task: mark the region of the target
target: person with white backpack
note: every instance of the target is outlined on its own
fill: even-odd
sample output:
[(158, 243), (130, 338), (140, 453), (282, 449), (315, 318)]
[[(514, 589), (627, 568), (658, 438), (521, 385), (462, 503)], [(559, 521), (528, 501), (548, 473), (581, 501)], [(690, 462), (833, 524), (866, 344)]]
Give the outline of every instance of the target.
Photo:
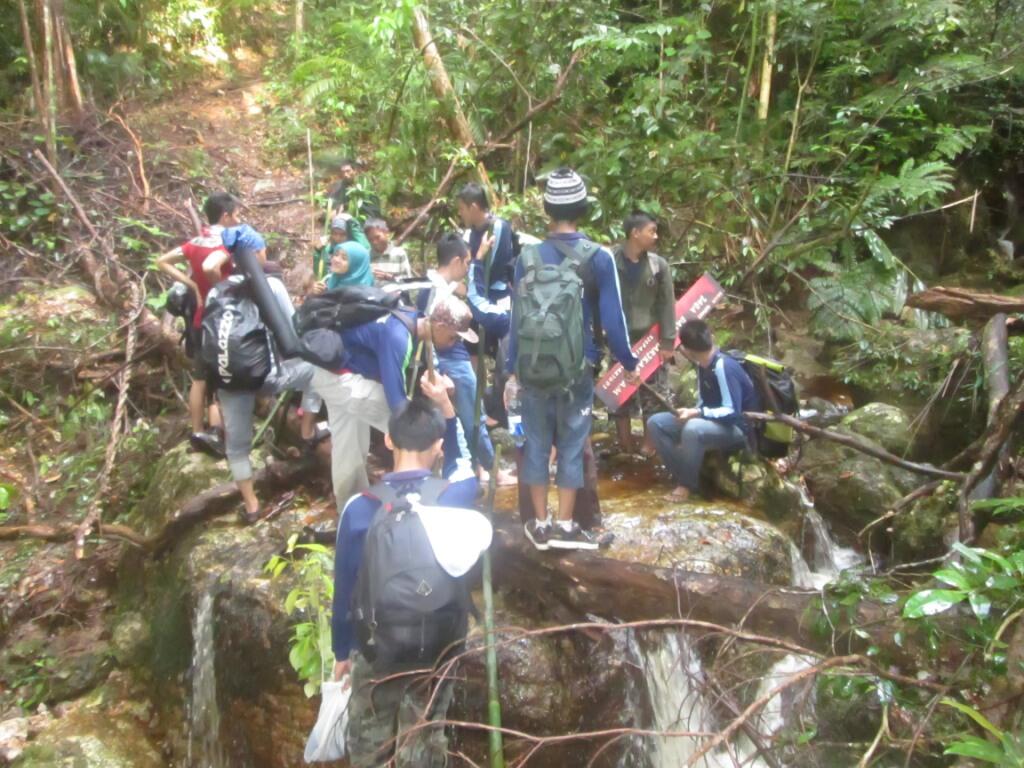
[[(347, 710), (346, 747), (351, 765), (357, 768), (392, 764), (406, 768), (439, 768), (447, 764), (447, 741), (443, 727), (422, 724), (443, 719), (452, 698), (452, 679), (430, 673), (459, 650), (465, 638), (471, 606), (467, 574), (490, 544), (492, 531), (489, 521), (472, 508), (480, 487), (469, 461), (460, 453), (455, 410), (448, 394), (452, 386), (449, 379), (431, 371), (421, 377), (421, 393), (390, 417), (385, 440), (394, 455), (394, 471), (384, 475), (380, 483), (352, 497), (344, 507), (337, 534), (332, 633), (336, 680), (350, 679), (351, 695)], [(445, 478), (434, 477), (433, 469), (444, 458)]]

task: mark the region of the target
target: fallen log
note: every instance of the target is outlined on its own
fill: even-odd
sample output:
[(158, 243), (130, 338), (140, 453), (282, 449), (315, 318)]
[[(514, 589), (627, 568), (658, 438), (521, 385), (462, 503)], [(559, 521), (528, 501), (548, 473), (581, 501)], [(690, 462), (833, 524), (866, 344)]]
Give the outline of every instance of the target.
[[(829, 611), (822, 605), (822, 592), (769, 585), (738, 578), (660, 567), (611, 559), (596, 552), (539, 552), (523, 537), (521, 526), (509, 518), (496, 519), (492, 550), (497, 588), (515, 588), (554, 608), (561, 614), (586, 615), (618, 622), (629, 622), (673, 618), (698, 620), (782, 639), (811, 650), (827, 654), (878, 647), (890, 662), (911, 664), (916, 663), (908, 650), (914, 646), (905, 639), (915, 631), (902, 621), (898, 607), (862, 599), (852, 615), (843, 610)], [(821, 633), (820, 627), (831, 626), (831, 632)], [(896, 642), (902, 631), (902, 644)]]
[(978, 291), (956, 287), (935, 287), (907, 296), (906, 306), (923, 310), (936, 312), (952, 319), (966, 319), (986, 321), (1000, 313), (1017, 313), (1024, 312), (1024, 297), (1009, 296)]

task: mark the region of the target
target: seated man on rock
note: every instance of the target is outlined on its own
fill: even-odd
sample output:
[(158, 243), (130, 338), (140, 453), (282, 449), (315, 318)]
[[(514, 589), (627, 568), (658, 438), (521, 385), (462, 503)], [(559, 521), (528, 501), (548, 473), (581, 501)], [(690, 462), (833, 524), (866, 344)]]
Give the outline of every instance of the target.
[(671, 475), (676, 486), (666, 498), (671, 501), (685, 501), (698, 490), (698, 479), (704, 455), (708, 450), (736, 451), (748, 445), (749, 426), (742, 413), (758, 410), (757, 395), (753, 383), (740, 363), (715, 346), (710, 328), (704, 321), (694, 320), (685, 323), (679, 331), (680, 349), (684, 356), (696, 365), (698, 382), (697, 407), (655, 414), (647, 422), (649, 435), (658, 455)]

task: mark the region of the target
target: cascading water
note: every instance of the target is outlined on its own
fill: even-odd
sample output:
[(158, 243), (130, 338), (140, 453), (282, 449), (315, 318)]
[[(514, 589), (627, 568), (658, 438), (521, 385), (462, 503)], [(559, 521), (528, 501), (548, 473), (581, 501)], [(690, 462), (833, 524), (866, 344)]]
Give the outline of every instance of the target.
[(217, 699), (214, 635), (214, 592), (211, 587), (203, 591), (196, 607), (192, 625), (193, 651), (191, 670), (191, 694), (189, 705), (188, 765), (197, 768), (226, 768), (227, 762), (220, 743), (220, 714)]
[[(705, 673), (699, 656), (682, 632), (647, 632), (642, 638), (630, 632), (628, 646), (645, 680), (634, 695), (645, 697), (645, 701), (631, 702), (635, 710), (649, 710), (649, 722), (637, 726), (659, 731), (716, 732), (725, 725), (711, 708), (709, 695), (704, 692)], [(811, 536), (812, 568), (795, 544), (791, 544), (792, 586), (819, 589), (834, 579), (844, 570), (862, 561), (860, 555), (852, 549), (839, 546), (832, 537), (825, 522), (804, 494), (804, 536)], [(702, 740), (683, 737), (656, 737), (636, 740), (619, 761), (620, 768), (678, 768), (688, 764), (700, 747)], [(811, 694), (813, 679), (809, 678), (804, 684), (791, 687), (772, 697), (751, 723), (766, 741), (792, 722), (788, 719), (802, 708), (795, 705)], [(765, 768), (766, 764), (753, 743), (741, 733), (729, 746), (710, 751), (695, 763), (695, 768)], [(751, 701), (762, 698), (813, 663), (811, 658), (790, 654), (777, 660), (762, 677)]]

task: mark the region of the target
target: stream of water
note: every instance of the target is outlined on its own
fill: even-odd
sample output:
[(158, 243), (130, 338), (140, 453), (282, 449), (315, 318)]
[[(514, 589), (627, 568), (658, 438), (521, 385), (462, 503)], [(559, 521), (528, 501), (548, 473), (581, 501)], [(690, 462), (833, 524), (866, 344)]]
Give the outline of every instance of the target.
[(220, 740), (220, 713), (217, 698), (216, 667), (216, 652), (214, 642), (214, 613), (215, 595), (212, 586), (204, 590), (196, 606), (192, 624), (193, 652), (191, 668), (191, 692), (188, 715), (188, 766), (195, 768), (226, 768), (227, 762)]
[[(727, 724), (712, 708), (706, 672), (700, 657), (684, 632), (648, 632), (642, 637), (631, 632), (627, 646), (645, 681), (630, 692), (629, 707), (650, 713), (650, 721), (636, 726), (664, 732), (717, 732)], [(791, 544), (792, 586), (820, 589), (844, 570), (860, 562), (861, 556), (852, 549), (839, 546), (832, 537), (826, 524), (809, 499), (805, 499), (804, 528), (813, 557), (813, 565), (807, 562), (795, 544)], [(619, 768), (677, 768), (688, 765), (700, 748), (701, 739), (665, 736), (636, 739), (619, 761)], [(770, 743), (772, 737), (789, 724), (805, 698), (812, 695), (813, 681), (809, 678), (805, 684), (790, 687), (772, 698), (750, 722), (763, 741)], [(711, 750), (694, 764), (694, 768), (769, 768), (754, 743), (742, 732), (730, 745)], [(780, 658), (763, 674), (751, 701), (764, 697), (813, 663), (810, 658), (789, 654)]]

